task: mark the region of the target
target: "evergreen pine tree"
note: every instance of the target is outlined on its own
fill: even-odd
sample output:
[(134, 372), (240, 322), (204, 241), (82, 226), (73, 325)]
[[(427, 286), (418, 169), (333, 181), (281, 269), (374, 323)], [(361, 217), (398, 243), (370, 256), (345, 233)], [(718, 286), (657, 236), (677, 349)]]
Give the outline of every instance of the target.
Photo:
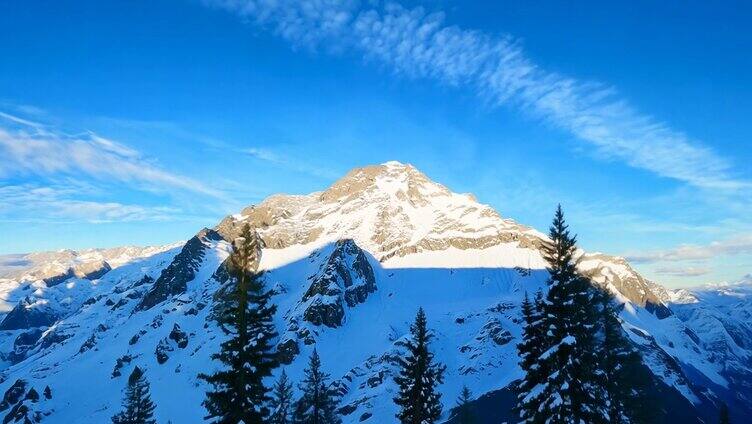
[(292, 405), (293, 401), (292, 384), (290, 383), (286, 372), (282, 370), (280, 377), (273, 387), (270, 405), (271, 413), (269, 422), (272, 424), (291, 424)]
[(470, 390), (467, 386), (463, 386), (461, 393), (457, 400), (457, 405), (455, 408), (455, 416), (457, 424), (472, 424), (477, 423), (473, 412), (471, 403), (472, 399), (472, 394)]
[(436, 385), (443, 383), (444, 365), (434, 362), (434, 355), (429, 349), (429, 344), (433, 337), (428, 331), (426, 315), (421, 307), (410, 329), (411, 339), (403, 344), (407, 349), (407, 356), (398, 358), (400, 369), (399, 373), (394, 379), (399, 388), (399, 392), (394, 401), (400, 408), (397, 417), (402, 424), (430, 424), (435, 422), (441, 417), (442, 405), (440, 401), (440, 393), (436, 391)]
[(150, 397), (150, 386), (144, 375), (144, 373), (137, 365), (129, 377), (123, 401), (123, 411), (112, 417), (113, 424), (155, 424), (156, 422), (153, 416), (155, 406)]
[(521, 307), (524, 323), (522, 335), (522, 342), (517, 345), (518, 354), (520, 358), (520, 366), (525, 375), (517, 385), (517, 392), (518, 402), (516, 410), (522, 421), (532, 420), (535, 416), (530, 409), (526, 407), (526, 399), (533, 389), (543, 382), (546, 375), (540, 367), (539, 358), (544, 348), (543, 312), (543, 294), (539, 289), (534, 300), (530, 300), (526, 291)]
[(270, 412), (266, 406), (269, 400), (269, 389), (264, 384), (263, 379), (271, 375), (272, 369), (277, 366), (273, 340), (277, 336), (273, 323), (273, 316), (276, 311), (276, 306), (270, 304), (271, 291), (264, 291), (263, 283), (253, 267), (258, 255), (257, 237), (252, 234), (249, 224), (245, 224), (239, 238), (235, 240), (233, 252), (227, 267), (234, 288), (230, 296), (222, 300), (217, 319), (221, 326), (231, 337), (221, 344), (220, 352), (212, 355), (212, 359), (220, 361), (226, 368), (211, 375), (199, 375), (213, 386), (213, 390), (206, 393), (204, 404), (208, 412), (207, 418), (217, 423), (237, 423), (242, 420), (245, 424), (260, 424), (265, 422)]
[(616, 424), (635, 422), (650, 422), (654, 418), (654, 414), (657, 407), (648, 395), (652, 377), (642, 364), (641, 356), (626, 335), (618, 318), (618, 313), (609, 293), (600, 293), (602, 340), (598, 355), (600, 360), (598, 367), (604, 379), (608, 402), (608, 412), (609, 422)]
[(538, 383), (531, 387), (524, 387), (525, 392), (521, 393), (518, 407), (524, 422), (571, 423), (598, 423), (608, 420), (603, 377), (599, 376), (597, 354), (598, 309), (593, 301), (596, 293), (588, 280), (578, 275), (574, 256), (576, 248), (576, 237), (570, 233), (559, 205), (549, 232), (550, 242), (544, 246), (543, 252), (549, 271), (548, 290), (545, 301), (541, 302), (543, 313), (539, 348), (542, 353), (527, 369), (534, 370), (529, 382), (523, 380), (523, 384)]
[(721, 403), (721, 405), (719, 409), (719, 424), (730, 424), (729, 412), (728, 407), (726, 403)]
[(339, 424), (341, 421), (336, 411), (337, 403), (337, 394), (329, 386), (329, 375), (322, 371), (320, 358), (315, 348), (310, 358), (308, 367), (304, 371), (305, 376), (299, 389), (303, 392), (302, 396), (295, 405), (295, 424)]
[(535, 296), (533, 303), (535, 316), (539, 323), (543, 324), (543, 318), (545, 303), (544, 295), (542, 290), (538, 289)]

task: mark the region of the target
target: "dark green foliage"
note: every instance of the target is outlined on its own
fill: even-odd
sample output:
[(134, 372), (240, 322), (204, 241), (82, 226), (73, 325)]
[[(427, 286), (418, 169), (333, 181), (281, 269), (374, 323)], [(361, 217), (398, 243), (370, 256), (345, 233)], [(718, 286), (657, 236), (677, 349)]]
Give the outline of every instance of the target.
[(272, 424), (289, 424), (293, 421), (291, 417), (292, 411), (293, 395), (292, 386), (285, 371), (282, 369), (282, 373), (272, 389), (272, 394), (270, 404), (270, 409), (271, 411), (269, 421)]
[(295, 424), (339, 424), (341, 421), (336, 411), (338, 395), (329, 387), (329, 375), (322, 371), (320, 358), (315, 348), (310, 358), (308, 367), (304, 371), (305, 376), (300, 386), (301, 391), (303, 392), (302, 396), (295, 405)]
[(521, 383), (517, 409), (524, 422), (568, 423), (573, 422), (599, 423), (607, 419), (604, 379), (597, 367), (597, 338), (599, 311), (595, 300), (596, 292), (588, 280), (578, 275), (574, 255), (576, 248), (576, 237), (570, 233), (559, 205), (549, 232), (550, 243), (544, 245), (543, 252), (550, 276), (548, 283), (549, 288), (545, 301), (536, 302), (542, 309), (539, 322), (532, 316), (537, 313), (528, 300), (526, 323), (520, 350), (523, 355), (521, 365), (526, 372), (526, 376)]
[(272, 321), (277, 307), (270, 304), (271, 291), (265, 291), (260, 277), (252, 267), (257, 254), (256, 238), (251, 232), (248, 223), (243, 228), (240, 237), (235, 240), (233, 252), (227, 265), (233, 287), (231, 295), (222, 299), (217, 318), (220, 325), (231, 337), (222, 343), (220, 352), (212, 355), (212, 359), (220, 361), (225, 368), (210, 375), (203, 375), (198, 376), (213, 385), (213, 390), (207, 392), (204, 405), (209, 413), (206, 418), (216, 423), (237, 423), (242, 420), (246, 424), (258, 424), (265, 423), (269, 415), (269, 410), (265, 405), (270, 401), (269, 390), (264, 384), (263, 379), (271, 375), (272, 370), (277, 366), (276, 355), (273, 342), (277, 335)]
[(129, 377), (123, 402), (123, 411), (112, 417), (113, 424), (155, 424), (156, 422), (153, 416), (155, 406), (150, 397), (150, 387), (148, 382), (145, 377), (144, 373), (139, 367), (135, 367), (133, 371)]
[(641, 356), (626, 335), (619, 320), (615, 304), (607, 293), (603, 292), (598, 299), (602, 305), (600, 320), (602, 336), (601, 344), (598, 348), (599, 367), (605, 380), (605, 388), (609, 402), (608, 409), (609, 422), (617, 424), (633, 422), (651, 422), (655, 417), (655, 412), (659, 409), (654, 400), (648, 394), (652, 389), (651, 385), (652, 377), (647, 369), (643, 366)]
[(606, 423), (652, 422), (655, 411), (660, 409), (647, 394), (654, 390), (652, 376), (642, 362), (641, 358), (622, 328), (615, 305), (608, 293), (595, 288), (591, 281), (577, 273), (574, 256), (576, 239), (569, 231), (559, 206), (556, 212), (549, 234), (551, 241), (543, 249), (550, 276), (548, 283), (549, 289), (544, 301), (540, 293), (532, 303), (526, 295), (522, 305), (524, 321), (523, 341), (517, 346), (525, 376), (518, 384), (518, 401), (516, 410), (523, 423)]
[(442, 410), (442, 405), (440, 399), (440, 393), (436, 391), (436, 385), (443, 383), (444, 365), (434, 362), (434, 355), (429, 349), (429, 344), (433, 337), (427, 330), (427, 320), (424, 311), (420, 308), (413, 323), (410, 328), (411, 339), (404, 343), (407, 350), (407, 355), (398, 359), (400, 367), (399, 373), (394, 379), (400, 391), (394, 401), (400, 409), (397, 418), (402, 424), (430, 424), (439, 420)]
[(526, 376), (517, 384), (517, 393), (519, 404), (516, 411), (523, 420), (529, 419), (533, 417), (529, 408), (524, 408), (524, 399), (532, 389), (544, 382), (547, 375), (541, 368), (539, 358), (545, 344), (544, 335), (545, 337), (543, 314), (543, 292), (537, 291), (534, 301), (530, 300), (526, 291), (521, 307), (524, 323), (522, 338), (522, 342), (517, 345), (518, 354), (520, 358), (520, 366)]
[(475, 424), (476, 420), (471, 402), (472, 400), (472, 394), (467, 386), (463, 386), (461, 393), (457, 400), (457, 405), (455, 408), (455, 416), (457, 424)]
[(730, 424), (729, 412), (728, 407), (726, 403), (722, 403), (719, 409), (719, 424)]

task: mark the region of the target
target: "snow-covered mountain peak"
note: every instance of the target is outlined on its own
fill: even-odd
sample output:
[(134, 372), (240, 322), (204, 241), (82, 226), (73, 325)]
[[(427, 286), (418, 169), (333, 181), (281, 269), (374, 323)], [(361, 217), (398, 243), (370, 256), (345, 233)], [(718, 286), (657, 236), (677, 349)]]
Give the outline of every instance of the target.
[(700, 290), (706, 291), (719, 290), (740, 288), (742, 289), (746, 287), (748, 288), (752, 288), (752, 274), (747, 274), (740, 279), (735, 281), (729, 282), (727, 281), (715, 283), (708, 283), (697, 288)]
[[(226, 262), (241, 226), (248, 222), (261, 240), (258, 267), (277, 307), (278, 351), (287, 373), (298, 382), (311, 351), (317, 349), (341, 399), (339, 411), (346, 424), (388, 422), (396, 412), (393, 404), (395, 359), (404, 353), (400, 345), (419, 306), (425, 310), (437, 339), (432, 343), (437, 359), (447, 366), (446, 382), (440, 387), (444, 399), (454, 399), (465, 383), (503, 415), (509, 410), (509, 389), (520, 376), (516, 346), (522, 330), (519, 306), (524, 294), (544, 290), (548, 274), (541, 250), (547, 236), (504, 217), (470, 196), (453, 192), (408, 164), (391, 162), (354, 169), (327, 189), (306, 195), (275, 195), (222, 220), (214, 229), (203, 229), (185, 243), (141, 255), (137, 251), (77, 252), (63, 251), (37, 258), (43, 267), (65, 259), (62, 269), (68, 271), (70, 262), (96, 263), (100, 258), (113, 266), (103, 274), (76, 269), (58, 279), (0, 283), (7, 312), (0, 323), (0, 394), (49, 387), (53, 395), (41, 404), (20, 396), (14, 408), (29, 408), (29, 414), (51, 417), (44, 422), (105, 422), (113, 414), (128, 372), (136, 366), (147, 369), (160, 422), (196, 422), (205, 412), (201, 404), (207, 386), (196, 376), (215, 366), (211, 359), (226, 335), (215, 323), (213, 313), (229, 286)], [(731, 410), (750, 411), (749, 392), (752, 303), (741, 289), (719, 293), (675, 293), (645, 279), (622, 258), (577, 250), (578, 268), (597, 284), (610, 290), (623, 306), (620, 318), (656, 383), (657, 396), (670, 396), (672, 404), (666, 411), (676, 422), (698, 422), (680, 416), (696, 417), (713, 408), (714, 399), (743, 399)], [(19, 261), (31, 261), (32, 256), (16, 255), (4, 262), (15, 268)]]
[(455, 193), (431, 179), (411, 165), (393, 162), (353, 169), (326, 190), (305, 195), (276, 195), (223, 220), (217, 228), (220, 233), (229, 236), (237, 232), (241, 223), (248, 222), (258, 230), (268, 248), (282, 249), (294, 245), (316, 244), (322, 245), (344, 239), (351, 239), (382, 261), (422, 252), (444, 251), (451, 248), (463, 250), (485, 248), (509, 242), (518, 242), (527, 247), (538, 246), (544, 235), (502, 217), (490, 206), (477, 202), (473, 196)]
[(394, 161), (378, 165), (373, 165), (353, 169), (321, 194), (320, 199), (325, 202), (346, 202), (356, 200), (360, 198), (369, 198), (373, 200), (397, 202), (407, 202), (414, 205), (424, 206), (430, 203), (431, 198), (440, 196), (449, 197), (453, 194), (444, 186), (433, 181), (410, 164), (404, 164)]
[[(540, 249), (547, 239), (544, 234), (503, 217), (490, 206), (480, 203), (470, 195), (454, 193), (443, 185), (433, 181), (413, 166), (395, 161), (353, 169), (327, 189), (307, 195), (273, 195), (259, 204), (244, 209), (241, 213), (225, 218), (215, 229), (227, 240), (232, 240), (246, 221), (257, 230), (267, 250), (284, 251), (265, 256), (273, 264), (284, 263), (306, 255), (314, 249), (346, 239), (351, 240), (388, 268), (500, 268), (526, 270), (546, 268)], [(638, 305), (647, 307), (661, 316), (669, 314), (649, 285), (624, 259), (601, 254), (588, 254), (581, 251), (581, 267), (598, 283)]]

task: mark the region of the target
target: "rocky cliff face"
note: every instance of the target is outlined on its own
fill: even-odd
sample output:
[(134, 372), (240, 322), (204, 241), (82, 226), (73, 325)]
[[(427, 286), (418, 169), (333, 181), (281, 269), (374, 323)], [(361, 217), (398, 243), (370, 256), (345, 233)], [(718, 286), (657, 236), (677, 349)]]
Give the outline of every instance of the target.
[(58, 311), (53, 308), (49, 308), (42, 304), (37, 304), (33, 298), (29, 297), (25, 297), (17, 303), (15, 307), (5, 316), (0, 324), (0, 330), (14, 330), (48, 326), (54, 323), (58, 318)]
[(140, 302), (138, 309), (145, 310), (172, 297), (185, 293), (187, 287), (187, 283), (193, 280), (211, 242), (223, 239), (216, 231), (208, 229), (202, 229), (199, 233), (188, 241), (166, 269), (162, 272), (149, 291)]
[(663, 299), (653, 290), (654, 284), (643, 277), (630, 266), (624, 258), (617, 257), (601, 254), (589, 254), (583, 253), (579, 258), (579, 269), (593, 281), (609, 289), (612, 293), (622, 295), (635, 304), (640, 306), (653, 313), (659, 318), (664, 318), (671, 315), (671, 311), (666, 305)]
[(310, 257), (313, 261), (322, 260), (318, 270), (306, 278), (308, 285), (299, 301), (285, 316), (286, 331), (282, 335), (279, 346), (284, 362), (291, 362), (295, 355), (300, 352), (300, 343), (311, 345), (315, 343), (315, 336), (321, 331), (321, 327), (336, 328), (345, 325), (348, 311), (367, 301), (368, 297), (377, 290), (375, 274), (370, 262), (369, 255), (349, 239), (340, 241), (313, 252)]
[(350, 239), (337, 242), (333, 251), (318, 273), (312, 277), (312, 282), (302, 299), (306, 306), (302, 317), (315, 325), (326, 325), (330, 327), (337, 327), (342, 325), (345, 306), (352, 308), (365, 301), (368, 295), (376, 290), (376, 284), (373, 271), (364, 252)]
[[(114, 412), (126, 377), (134, 366), (148, 369), (159, 422), (195, 422), (206, 413), (200, 405), (206, 388), (195, 376), (215, 365), (210, 358), (226, 336), (212, 318), (212, 310), (228, 285), (227, 259), (242, 225), (248, 222), (258, 232), (258, 261), (254, 263), (279, 309), (274, 321), (280, 334), (277, 346), (290, 378), (299, 381), (308, 356), (316, 348), (341, 397), (340, 411), (346, 423), (391, 421), (395, 411), (392, 402), (395, 359), (404, 353), (400, 348), (419, 305), (425, 309), (436, 338), (433, 347), (438, 359), (447, 365), (446, 383), (440, 387), (445, 399), (454, 399), (465, 383), (479, 396), (504, 393), (520, 374), (515, 346), (521, 333), (520, 302), (524, 293), (546, 287), (547, 272), (540, 250), (547, 236), (504, 217), (467, 195), (453, 193), (408, 165), (392, 162), (354, 170), (326, 190), (304, 196), (276, 195), (223, 220), (213, 229), (204, 229), (185, 244), (128, 262), (107, 261), (113, 269), (92, 280), (78, 276), (50, 286), (40, 279), (0, 283), (17, 323), (0, 331), (0, 390), (10, 393), (15, 409), (24, 402), (13, 393), (50, 386), (55, 396), (44, 402), (44, 419), (53, 422), (106, 422)], [(714, 417), (716, 401), (725, 400), (739, 418), (752, 412), (752, 398), (744, 387), (752, 378), (747, 350), (752, 343), (741, 306), (720, 307), (699, 293), (680, 295), (644, 279), (621, 258), (579, 252), (579, 269), (614, 294), (623, 307), (621, 319), (657, 384), (683, 415), (668, 415), (676, 421)], [(493, 422), (513, 419), (499, 402)], [(46, 309), (54, 314), (40, 321), (28, 314)], [(724, 328), (710, 337), (710, 328)], [(23, 391), (13, 386), (23, 380)]]

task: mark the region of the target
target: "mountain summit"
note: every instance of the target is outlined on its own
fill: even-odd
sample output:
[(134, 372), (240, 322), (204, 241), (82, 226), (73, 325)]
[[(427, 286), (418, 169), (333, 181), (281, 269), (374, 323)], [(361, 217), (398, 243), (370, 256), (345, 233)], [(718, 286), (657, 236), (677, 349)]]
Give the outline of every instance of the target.
[[(252, 264), (260, 270), (278, 308), (274, 323), (280, 336), (275, 345), (290, 379), (299, 381), (309, 356), (315, 347), (341, 399), (339, 412), (346, 423), (394, 421), (394, 372), (417, 307), (422, 307), (435, 334), (436, 358), (447, 366), (444, 384), (439, 387), (444, 399), (455, 399), (464, 384), (471, 388), (486, 423), (510, 420), (510, 387), (521, 375), (515, 346), (521, 335), (520, 303), (524, 295), (544, 288), (548, 274), (540, 251), (548, 236), (502, 216), (470, 195), (454, 193), (408, 164), (389, 162), (352, 170), (326, 190), (305, 195), (275, 195), (224, 219), (212, 229), (203, 229), (184, 244), (149, 250), (128, 260), (113, 261), (95, 275), (63, 271), (53, 282), (32, 272), (18, 272), (0, 284), (3, 298), (13, 300), (0, 323), (1, 386), (8, 404), (0, 407), (2, 414), (23, 409), (27, 415), (54, 422), (106, 422), (113, 414), (125, 379), (136, 366), (148, 370), (158, 422), (198, 422), (206, 413), (200, 405), (207, 387), (196, 375), (216, 365), (209, 359), (226, 336), (213, 319), (214, 304), (226, 289), (227, 273), (223, 265), (244, 223), (253, 226), (258, 248)], [(641, 277), (623, 258), (577, 251), (579, 270), (613, 294), (621, 306), (621, 321), (655, 382), (655, 396), (666, 400), (667, 410), (659, 411), (660, 419), (693, 422), (712, 420), (720, 401), (726, 402), (737, 417), (748, 416), (752, 410), (751, 370), (752, 332), (735, 311), (750, 310), (730, 307), (726, 294), (693, 294), (695, 301), (674, 305), (677, 294)], [(51, 396), (34, 402), (25, 397), (28, 391), (41, 392), (49, 386)], [(724, 331), (707, 331), (711, 323), (720, 323)]]
[(431, 180), (412, 166), (393, 161), (385, 164), (356, 168), (325, 190), (304, 196), (274, 195), (257, 205), (246, 208), (239, 214), (227, 217), (216, 229), (221, 233), (231, 234), (245, 221), (256, 227), (268, 247), (278, 249), (297, 244), (322, 244), (350, 237), (382, 261), (419, 252), (445, 250), (449, 248), (464, 249), (480, 249), (514, 240), (527, 244), (535, 242), (544, 235), (503, 218), (489, 206), (477, 202), (473, 196), (453, 193), (444, 186)]

